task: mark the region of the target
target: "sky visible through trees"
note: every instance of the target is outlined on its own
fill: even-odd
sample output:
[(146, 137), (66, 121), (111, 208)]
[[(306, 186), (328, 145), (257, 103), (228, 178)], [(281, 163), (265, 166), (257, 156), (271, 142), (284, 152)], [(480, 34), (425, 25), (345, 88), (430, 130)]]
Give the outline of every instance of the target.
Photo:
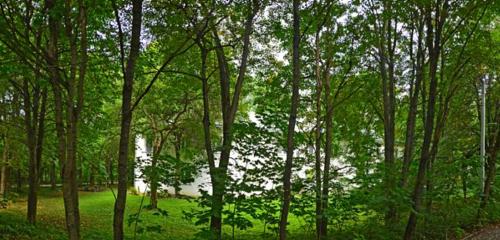
[[(36, 238), (37, 234), (26, 235), (26, 229), (53, 239), (117, 239), (460, 239), (468, 233), (500, 222), (498, 158), (500, 146), (500, 84), (498, 80), (500, 61), (500, 2), (491, 0), (420, 0), (402, 1), (380, 0), (276, 0), (192, 1), (166, 0), (1, 0), (0, 8), (0, 239)], [(102, 218), (87, 207), (87, 198), (102, 198), (109, 193), (104, 209), (110, 213)], [(61, 199), (61, 213), (56, 222), (47, 222), (49, 195)], [(147, 158), (136, 152), (137, 142), (147, 146)], [(199, 189), (197, 194), (182, 194), (186, 184)], [(137, 178), (143, 181), (146, 190), (137, 191)], [(93, 223), (89, 218), (101, 218), (104, 224)], [(24, 214), (18, 225), (7, 225)], [(188, 207), (174, 209), (173, 203)]]

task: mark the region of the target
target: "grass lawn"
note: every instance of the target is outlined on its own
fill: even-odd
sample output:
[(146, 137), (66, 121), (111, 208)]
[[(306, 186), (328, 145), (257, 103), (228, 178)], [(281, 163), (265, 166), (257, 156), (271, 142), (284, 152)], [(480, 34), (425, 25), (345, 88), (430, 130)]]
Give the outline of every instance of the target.
[[(0, 239), (66, 239), (64, 211), (62, 193), (41, 189), (38, 204), (37, 227), (29, 225), (25, 220), (26, 208), (26, 198), (20, 198), (6, 209), (0, 209)], [(137, 239), (192, 239), (199, 230), (193, 223), (183, 218), (183, 211), (188, 211), (197, 207), (195, 202), (191, 202), (187, 200), (169, 198), (159, 200), (159, 208), (167, 210), (169, 215), (167, 218), (153, 215), (152, 211), (142, 211), (140, 219), (144, 222), (138, 223), (143, 226), (154, 225), (161, 225), (164, 230), (160, 233), (149, 233), (137, 234)], [(111, 191), (95, 192), (80, 192), (81, 233), (83, 239), (112, 239), (112, 229), (114, 197)], [(137, 213), (143, 196), (128, 195), (127, 200), (125, 231), (127, 239), (134, 239), (134, 225), (128, 226), (127, 221), (129, 214)], [(245, 231), (235, 230), (235, 239), (265, 239), (262, 234), (264, 227), (263, 222), (253, 221), (254, 227)], [(290, 234), (290, 239), (308, 239), (313, 238), (310, 234), (311, 229), (304, 229), (299, 219), (291, 215)], [(227, 225), (224, 229), (224, 234), (231, 234), (231, 228)], [(268, 236), (267, 239), (275, 239), (277, 236)], [(149, 199), (145, 197), (144, 204), (148, 203)]]

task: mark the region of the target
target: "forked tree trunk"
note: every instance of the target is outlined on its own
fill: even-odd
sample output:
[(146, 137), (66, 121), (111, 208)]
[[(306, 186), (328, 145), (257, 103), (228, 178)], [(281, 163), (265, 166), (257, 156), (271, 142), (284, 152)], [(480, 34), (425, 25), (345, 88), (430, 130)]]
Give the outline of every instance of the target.
[(222, 137), (222, 147), (218, 167), (215, 163), (214, 153), (211, 145), (209, 99), (208, 78), (206, 74), (207, 67), (206, 62), (208, 53), (208, 49), (204, 46), (204, 28), (197, 33), (196, 44), (200, 47), (202, 63), (201, 68), (200, 78), (203, 84), (203, 99), (204, 113), (203, 122), (205, 138), (205, 146), (208, 158), (209, 170), (212, 186), (210, 228), (213, 239), (221, 239), (222, 235), (222, 211), (224, 203), (223, 198), (225, 192), (229, 160), (232, 147), (232, 129), (238, 107), (242, 87), (245, 76), (250, 50), (250, 36), (253, 30), (253, 21), (259, 9), (260, 5), (259, 1), (253, 0), (248, 6), (249, 13), (246, 18), (244, 25), (243, 42), (243, 46), (241, 56), (241, 63), (238, 69), (238, 73), (232, 97), (230, 91), (230, 81), (229, 64), (222, 45), (216, 28), (212, 29), (218, 66), (220, 82), (219, 87), (220, 87), (222, 120), (223, 124)]
[[(417, 222), (417, 214), (420, 210), (423, 190), (425, 183), (426, 172), (431, 155), (430, 148), (433, 134), (434, 126), (435, 105), (437, 93), (437, 80), (436, 76), (438, 61), (440, 55), (441, 45), (441, 37), (442, 29), (446, 16), (448, 5), (447, 0), (446, 0), (442, 7), (440, 0), (437, 0), (436, 6), (435, 19), (433, 18), (432, 10), (433, 4), (429, 2), (426, 8), (426, 15), (425, 19), (427, 28), (427, 38), (426, 42), (429, 53), (429, 80), (430, 78), (428, 99), (425, 117), (424, 134), (417, 176), (412, 198), (412, 206), (413, 210), (410, 214), (404, 235), (404, 240), (409, 240), (413, 238)], [(437, 23), (433, 25), (433, 20)]]
[(66, 225), (69, 240), (75, 240), (80, 239), (80, 218), (78, 196), (77, 167), (77, 132), (80, 113), (83, 107), (84, 87), (87, 59), (87, 16), (86, 7), (83, 0), (77, 0), (78, 14), (75, 19), (71, 12), (73, 7), (72, 2), (68, 0), (64, 3), (63, 16), (65, 39), (69, 42), (70, 66), (69, 74), (61, 73), (59, 58), (60, 46), (58, 42), (60, 34), (60, 20), (53, 13), (60, 10), (59, 2), (52, 0), (47, 0), (46, 3), (47, 10), (51, 13), (48, 18), (49, 26), (48, 46), (46, 59), (50, 77), (54, 98), (55, 119), (56, 131), (58, 142), (58, 155), (62, 169), (63, 197), (65, 209)]

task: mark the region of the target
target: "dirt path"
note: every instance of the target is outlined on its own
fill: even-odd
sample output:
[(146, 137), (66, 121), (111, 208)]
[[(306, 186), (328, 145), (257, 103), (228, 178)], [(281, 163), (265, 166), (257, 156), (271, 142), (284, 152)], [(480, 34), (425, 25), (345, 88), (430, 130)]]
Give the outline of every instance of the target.
[(500, 240), (500, 225), (494, 225), (496, 226), (491, 226), (474, 233), (469, 235), (461, 240)]

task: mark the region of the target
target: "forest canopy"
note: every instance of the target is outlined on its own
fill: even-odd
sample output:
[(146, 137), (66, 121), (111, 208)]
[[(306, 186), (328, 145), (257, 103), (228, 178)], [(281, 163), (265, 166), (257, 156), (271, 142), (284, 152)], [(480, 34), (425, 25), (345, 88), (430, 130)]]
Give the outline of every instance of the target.
[[(0, 239), (394, 239), (460, 239), (468, 235), (481, 239), (481, 231), (500, 222), (500, 176), (497, 171), (500, 145), (500, 83), (498, 79), (500, 60), (500, 0), (341, 0), (233, 0), (229, 1), (213, 0), (1, 0), (0, 8)], [(500, 233), (488, 230), (484, 233), (500, 237)]]

